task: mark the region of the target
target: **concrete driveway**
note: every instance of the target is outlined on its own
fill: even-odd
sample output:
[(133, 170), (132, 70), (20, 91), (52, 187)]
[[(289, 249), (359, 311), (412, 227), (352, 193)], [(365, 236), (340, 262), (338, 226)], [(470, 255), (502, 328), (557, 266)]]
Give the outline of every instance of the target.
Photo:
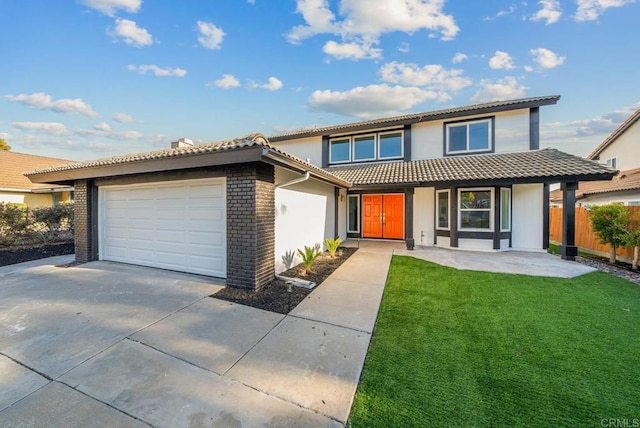
[[(387, 269), (376, 274), (368, 291), (366, 279), (351, 290), (371, 299), (369, 313), (355, 319), (336, 317), (331, 305), (346, 298), (358, 302), (359, 296), (345, 296), (345, 285), (336, 280), (335, 288), (325, 286), (288, 317), (207, 297), (223, 287), (208, 278), (107, 262), (97, 262), (66, 268), (40, 262), (20, 268), (0, 268), (0, 419), (2, 426), (236, 426), (341, 426), (346, 422), (366, 353), (382, 292)], [(391, 254), (372, 262), (388, 266)], [(353, 269), (366, 254), (352, 257)]]

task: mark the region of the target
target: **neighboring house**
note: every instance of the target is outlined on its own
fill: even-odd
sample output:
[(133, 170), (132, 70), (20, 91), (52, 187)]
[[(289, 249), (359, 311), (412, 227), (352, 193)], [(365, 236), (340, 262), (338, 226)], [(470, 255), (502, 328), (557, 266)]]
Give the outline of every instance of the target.
[(38, 169), (43, 169), (65, 165), (71, 163), (71, 161), (8, 151), (0, 151), (0, 202), (8, 202), (25, 204), (29, 207), (50, 207), (62, 202), (72, 199), (73, 186), (42, 183), (34, 183), (23, 174)]
[[(591, 161), (551, 149), (539, 150), (539, 107), (557, 103), (558, 95), (497, 102), (300, 131), (268, 138), (255, 134), (235, 140), (97, 160), (28, 174), (31, 181), (75, 185), (75, 232), (77, 261), (112, 260), (227, 278), (227, 286), (260, 288), (284, 268), (281, 261), (284, 253), (334, 237), (403, 240), (411, 250), (416, 245), (489, 250), (523, 249), (542, 250), (548, 245), (548, 184), (561, 182), (567, 200), (572, 202), (578, 180), (609, 180), (616, 171)], [(560, 252), (569, 260), (577, 254), (571, 226), (566, 228)], [(566, 223), (573, 225), (573, 210), (564, 210)]]
[[(604, 140), (586, 159), (598, 161), (612, 168), (620, 170), (619, 174), (611, 181), (591, 182), (580, 182), (576, 195), (576, 206), (598, 205), (610, 203), (618, 203), (629, 206), (640, 206), (640, 109), (638, 109)], [(562, 193), (554, 190), (551, 194), (551, 203), (555, 205), (562, 202)]]

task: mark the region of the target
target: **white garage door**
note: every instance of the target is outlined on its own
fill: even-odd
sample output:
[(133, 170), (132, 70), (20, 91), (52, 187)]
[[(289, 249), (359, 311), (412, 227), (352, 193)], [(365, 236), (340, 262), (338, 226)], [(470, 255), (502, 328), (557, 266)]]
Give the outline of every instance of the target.
[(226, 278), (226, 178), (164, 182), (123, 186), (105, 186), (99, 188), (99, 254), (101, 259)]

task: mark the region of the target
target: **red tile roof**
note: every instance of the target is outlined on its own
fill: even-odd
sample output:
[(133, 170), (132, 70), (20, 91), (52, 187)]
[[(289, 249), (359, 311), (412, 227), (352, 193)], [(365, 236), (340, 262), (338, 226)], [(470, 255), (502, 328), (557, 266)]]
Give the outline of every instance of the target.
[(58, 167), (72, 163), (72, 161), (9, 151), (0, 151), (0, 189), (12, 189), (18, 191), (29, 191), (35, 189), (58, 187), (50, 184), (37, 184), (33, 183), (22, 174), (38, 169)]
[[(600, 194), (621, 191), (636, 190), (640, 190), (640, 168), (622, 171), (615, 177), (611, 180), (607, 181), (581, 182), (580, 181), (578, 189), (576, 192), (576, 199), (582, 199), (596, 194)], [(555, 190), (550, 193), (550, 200), (554, 202), (562, 201), (562, 190)]]

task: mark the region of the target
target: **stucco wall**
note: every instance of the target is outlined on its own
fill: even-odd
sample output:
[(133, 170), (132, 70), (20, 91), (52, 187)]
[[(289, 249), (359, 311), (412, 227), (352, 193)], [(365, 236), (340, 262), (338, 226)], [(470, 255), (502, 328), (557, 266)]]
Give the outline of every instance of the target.
[(0, 202), (5, 203), (24, 203), (24, 199), (25, 195), (20, 193), (0, 193)]
[[(311, 246), (317, 243), (323, 244), (324, 239), (334, 237), (335, 231), (335, 202), (334, 187), (313, 179), (304, 182), (281, 188), (276, 187), (275, 194), (275, 206), (276, 210), (275, 223), (275, 265), (276, 273), (286, 270), (282, 257), (288, 251), (296, 251), (306, 245)], [(276, 168), (276, 185), (302, 176), (280, 168)], [(301, 262), (300, 258), (296, 253), (293, 266)]]
[(53, 204), (52, 194), (35, 194), (31, 193), (25, 195), (24, 201), (27, 205), (27, 206), (31, 208), (36, 207), (51, 207)]
[(414, 193), (414, 213), (413, 224), (415, 245), (420, 246), (433, 246), (434, 240), (434, 216), (435, 210), (434, 205), (435, 189), (432, 187), (417, 187)]
[(543, 184), (515, 184), (512, 189), (512, 248), (522, 250), (542, 250), (543, 242)]
[[(529, 150), (529, 108), (495, 114), (495, 152), (499, 153)], [(444, 124), (450, 120), (444, 121), (440, 120), (416, 124), (412, 126), (412, 160), (440, 158), (444, 155)], [(487, 115), (464, 117), (468, 119), (488, 117)]]
[(626, 170), (640, 168), (640, 120), (629, 128), (608, 147), (601, 152), (600, 157), (600, 162), (605, 163), (608, 159), (617, 158), (617, 164), (616, 168), (619, 170)]
[(605, 193), (588, 197), (580, 200), (577, 202), (577, 206), (595, 205), (599, 205), (611, 203), (621, 203), (625, 205), (640, 205), (640, 188), (639, 190)]
[(317, 166), (321, 166), (322, 162), (322, 137), (321, 136), (304, 138), (287, 141), (271, 143), (275, 146), (304, 160), (309, 159), (311, 163)]

